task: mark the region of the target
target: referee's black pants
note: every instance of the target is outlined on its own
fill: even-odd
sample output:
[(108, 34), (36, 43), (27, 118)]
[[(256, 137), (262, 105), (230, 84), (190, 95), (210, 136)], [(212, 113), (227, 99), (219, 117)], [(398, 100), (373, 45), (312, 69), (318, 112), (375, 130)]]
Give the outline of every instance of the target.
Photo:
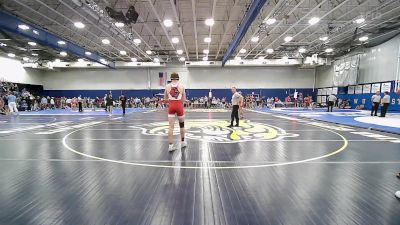
[(334, 104), (334, 102), (332, 101), (328, 101), (328, 107), (327, 112), (332, 112)]
[(239, 126), (239, 105), (233, 105), (231, 116), (231, 126), (233, 126), (234, 118), (236, 121), (236, 126)]
[(371, 113), (371, 116), (377, 116), (377, 112), (379, 107), (379, 102), (373, 102)]
[(83, 102), (78, 102), (78, 110), (79, 112), (83, 112), (82, 103)]
[(383, 104), (381, 108), (381, 113), (380, 117), (385, 117), (385, 116), (387, 112), (388, 106), (389, 108), (389, 103), (383, 103)]

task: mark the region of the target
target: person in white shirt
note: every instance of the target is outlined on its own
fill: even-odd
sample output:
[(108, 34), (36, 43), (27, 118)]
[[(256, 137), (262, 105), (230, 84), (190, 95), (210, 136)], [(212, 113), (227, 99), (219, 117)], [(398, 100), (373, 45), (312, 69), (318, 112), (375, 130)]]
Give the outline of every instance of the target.
[(241, 95), (237, 92), (236, 87), (232, 87), (232, 89), (231, 89), (233, 94), (232, 97), (232, 108), (231, 119), (231, 123), (229, 127), (233, 127), (234, 118), (236, 121), (236, 127), (239, 127), (239, 107), (240, 101), (242, 97), (242, 95)]
[(334, 103), (336, 102), (337, 98), (334, 94), (330, 94), (327, 98), (328, 104), (328, 108), (327, 112), (332, 112), (333, 110)]
[(385, 117), (386, 113), (390, 103), (390, 97), (389, 92), (385, 91), (387, 92), (384, 92), (384, 96), (381, 100), (381, 102), (382, 104), (380, 117)]
[(371, 98), (372, 105), (371, 116), (377, 116), (377, 113), (381, 99), (380, 91), (377, 91), (376, 94), (374, 94)]

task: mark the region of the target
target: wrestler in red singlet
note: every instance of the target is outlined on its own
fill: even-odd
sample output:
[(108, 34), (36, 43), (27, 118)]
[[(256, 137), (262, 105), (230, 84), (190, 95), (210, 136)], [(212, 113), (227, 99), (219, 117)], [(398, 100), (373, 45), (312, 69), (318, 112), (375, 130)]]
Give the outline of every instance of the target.
[(173, 151), (177, 149), (173, 144), (173, 133), (175, 121), (175, 116), (177, 116), (179, 121), (180, 130), (181, 138), (181, 148), (188, 146), (185, 140), (184, 117), (185, 114), (184, 109), (184, 101), (186, 100), (185, 87), (179, 83), (179, 75), (176, 73), (171, 73), (171, 83), (165, 86), (165, 101), (168, 101), (169, 104), (168, 111), (169, 128), (168, 132), (169, 152)]

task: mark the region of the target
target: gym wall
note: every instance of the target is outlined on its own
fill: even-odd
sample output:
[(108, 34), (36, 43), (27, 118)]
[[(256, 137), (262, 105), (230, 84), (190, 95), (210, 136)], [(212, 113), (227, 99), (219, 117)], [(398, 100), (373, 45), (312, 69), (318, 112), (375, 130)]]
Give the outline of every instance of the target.
[(36, 70), (32, 69), (27, 69), (23, 67), (22, 63), (18, 60), (12, 59), (10, 58), (0, 57), (0, 80), (2, 81), (4, 80), (10, 82), (25, 84), (32, 84), (41, 85), (43, 76), (42, 78), (43, 71)]

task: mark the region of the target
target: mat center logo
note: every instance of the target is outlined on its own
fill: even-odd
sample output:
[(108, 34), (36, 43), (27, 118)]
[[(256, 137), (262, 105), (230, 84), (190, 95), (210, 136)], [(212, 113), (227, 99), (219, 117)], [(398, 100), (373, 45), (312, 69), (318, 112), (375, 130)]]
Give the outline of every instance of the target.
[[(253, 141), (265, 141), (278, 140), (289, 137), (297, 137), (299, 134), (290, 134), (281, 128), (262, 123), (252, 122), (249, 120), (244, 120), (240, 121), (240, 127), (229, 128), (228, 125), (231, 124), (227, 121), (221, 120), (213, 120), (204, 119), (200, 120), (185, 120), (186, 138), (196, 140), (200, 140), (217, 143), (229, 143)], [(133, 127), (142, 129), (142, 134), (149, 135), (167, 136), (169, 127), (168, 122), (158, 122), (156, 123), (144, 124), (140, 126), (135, 126)], [(179, 135), (179, 126), (175, 124), (174, 135)]]

